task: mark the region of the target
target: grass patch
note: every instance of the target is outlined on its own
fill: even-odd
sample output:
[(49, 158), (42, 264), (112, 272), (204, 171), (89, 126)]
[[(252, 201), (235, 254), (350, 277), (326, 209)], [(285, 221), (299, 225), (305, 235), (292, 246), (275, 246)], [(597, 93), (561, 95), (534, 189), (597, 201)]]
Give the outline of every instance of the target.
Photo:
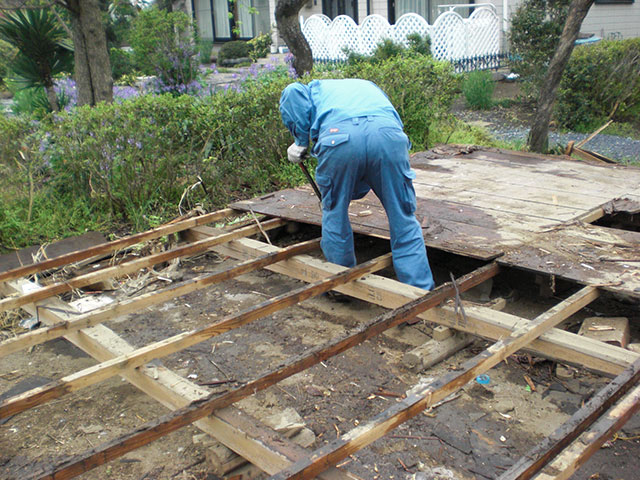
[(491, 72), (478, 70), (471, 72), (465, 76), (463, 83), (462, 90), (468, 106), (474, 109), (489, 109), (494, 105), (492, 98), (495, 86)]

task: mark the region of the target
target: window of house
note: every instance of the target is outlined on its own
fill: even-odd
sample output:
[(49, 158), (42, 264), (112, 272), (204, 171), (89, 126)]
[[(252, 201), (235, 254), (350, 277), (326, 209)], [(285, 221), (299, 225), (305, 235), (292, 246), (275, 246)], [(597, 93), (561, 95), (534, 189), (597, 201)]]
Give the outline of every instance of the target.
[(268, 33), (271, 27), (269, 17), (269, 5), (268, 0), (241, 0), (231, 3), (227, 0), (193, 0), (193, 8), (201, 38), (219, 41), (231, 40), (233, 38), (249, 39), (262, 33)]

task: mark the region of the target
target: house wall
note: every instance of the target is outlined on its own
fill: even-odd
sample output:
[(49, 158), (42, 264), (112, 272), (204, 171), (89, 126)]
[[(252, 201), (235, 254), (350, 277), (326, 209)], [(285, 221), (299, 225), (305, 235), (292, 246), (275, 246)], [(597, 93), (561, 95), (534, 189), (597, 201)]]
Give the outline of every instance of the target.
[[(582, 25), (581, 30), (582, 33), (591, 33), (603, 39), (616, 38), (614, 39), (640, 37), (640, 0), (635, 0), (635, 3), (629, 4), (593, 4)], [(514, 14), (517, 8), (522, 3), (522, 0), (509, 0), (509, 12), (510, 16)], [(497, 5), (501, 0), (497, 0), (493, 3)]]
[(602, 38), (631, 38), (640, 37), (640, 1), (636, 0), (634, 4), (594, 4), (591, 8), (584, 21), (581, 30), (583, 32), (593, 33)]

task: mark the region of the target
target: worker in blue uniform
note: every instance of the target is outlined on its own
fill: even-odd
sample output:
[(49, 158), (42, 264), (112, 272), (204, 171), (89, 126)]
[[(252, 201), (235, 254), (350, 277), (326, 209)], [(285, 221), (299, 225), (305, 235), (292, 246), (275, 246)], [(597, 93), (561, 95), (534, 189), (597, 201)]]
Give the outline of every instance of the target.
[(322, 234), (321, 247), (327, 260), (346, 267), (356, 266), (353, 235), (348, 215), (350, 200), (363, 198), (372, 188), (384, 207), (389, 221), (393, 263), (398, 279), (402, 282), (428, 290), (433, 289), (434, 283), (427, 256), (421, 227), (415, 216), (416, 198), (412, 182), (416, 173), (410, 169), (409, 154), (410, 143), (403, 131), (401, 119), (383, 91), (372, 82), (358, 79), (314, 80), (308, 84), (294, 83), (285, 88), (280, 98), (280, 109), (283, 122), (296, 139), (288, 149), (288, 159), (295, 163), (301, 162), (307, 155), (310, 139), (314, 142), (312, 154), (318, 158), (316, 180), (322, 195)]

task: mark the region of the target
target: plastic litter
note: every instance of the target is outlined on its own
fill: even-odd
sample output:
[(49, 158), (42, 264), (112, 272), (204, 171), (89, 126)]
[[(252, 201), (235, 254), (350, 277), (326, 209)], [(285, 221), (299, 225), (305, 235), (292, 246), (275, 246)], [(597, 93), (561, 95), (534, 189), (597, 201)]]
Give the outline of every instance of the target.
[(481, 385), (486, 385), (490, 383), (490, 379), (489, 375), (485, 374), (481, 374), (476, 377), (476, 382)]

